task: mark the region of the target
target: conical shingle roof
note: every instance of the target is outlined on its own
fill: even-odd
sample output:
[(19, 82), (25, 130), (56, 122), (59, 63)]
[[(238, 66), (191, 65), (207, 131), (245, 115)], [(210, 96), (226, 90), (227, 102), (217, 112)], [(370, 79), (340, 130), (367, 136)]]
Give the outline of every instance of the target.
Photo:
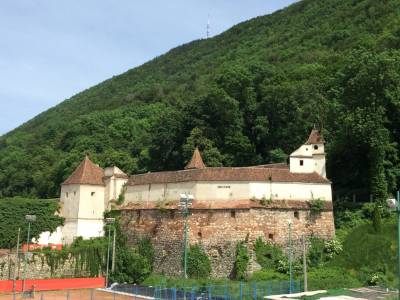
[(324, 144), (325, 142), (325, 141), (320, 132), (320, 131), (314, 128), (311, 132), (308, 139), (305, 144), (307, 145), (314, 144)]
[(104, 171), (102, 168), (95, 164), (86, 156), (85, 158), (71, 175), (62, 185), (76, 184), (99, 185), (104, 185), (103, 179), (104, 175)]
[(186, 166), (185, 169), (202, 169), (206, 168), (206, 166), (203, 161), (199, 150), (196, 146), (193, 155), (190, 161)]

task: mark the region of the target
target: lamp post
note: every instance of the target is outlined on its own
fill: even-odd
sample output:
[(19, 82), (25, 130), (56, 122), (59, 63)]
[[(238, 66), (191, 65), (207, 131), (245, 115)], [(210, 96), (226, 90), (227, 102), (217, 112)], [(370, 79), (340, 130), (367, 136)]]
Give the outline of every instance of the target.
[(291, 294), (293, 291), (293, 283), (292, 264), (292, 220), (289, 219), (288, 221), (289, 237), (289, 293)]
[(14, 267), (13, 290), (13, 300), (16, 300), (16, 285), (17, 269), (16, 269), (18, 265), (19, 268), (19, 252), (20, 234), (21, 228), (18, 228), (17, 245), (16, 251), (16, 255)]
[(22, 291), (24, 294), (25, 289), (26, 277), (27, 259), (29, 254), (30, 233), (31, 226), (31, 222), (37, 221), (36, 220), (36, 215), (27, 215), (26, 214), (25, 219), (28, 223), (27, 243), (27, 249), (25, 253), (24, 261), (24, 265), (23, 284)]
[(397, 234), (398, 242), (397, 240), (398, 246), (398, 254), (397, 252), (398, 260), (398, 299), (400, 300), (400, 191), (397, 191), (397, 200), (395, 199), (389, 199), (388, 198), (387, 203), (390, 209), (395, 211), (397, 214)]
[[(107, 254), (106, 271), (106, 279), (105, 286), (107, 289), (108, 285), (109, 270), (109, 266), (110, 248), (110, 236), (111, 230), (109, 227), (108, 232), (108, 241)], [(115, 218), (106, 218), (105, 220), (107, 225), (110, 225), (115, 223)]]
[(194, 196), (189, 194), (180, 194), (180, 206), (183, 210), (183, 214), (185, 218), (184, 229), (184, 278), (187, 279), (187, 266), (188, 246), (187, 248), (188, 240), (188, 221), (189, 211), (189, 207), (190, 205), (191, 207)]

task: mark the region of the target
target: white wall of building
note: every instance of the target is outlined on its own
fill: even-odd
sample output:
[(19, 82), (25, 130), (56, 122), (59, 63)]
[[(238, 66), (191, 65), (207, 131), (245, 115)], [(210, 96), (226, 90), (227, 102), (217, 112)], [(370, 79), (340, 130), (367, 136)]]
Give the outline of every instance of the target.
[(170, 200), (179, 200), (182, 193), (189, 193), (193, 195), (196, 200), (208, 200), (212, 201), (225, 200), (246, 200), (254, 198), (259, 199), (263, 198), (277, 200), (310, 200), (319, 198), (323, 200), (331, 201), (331, 184), (304, 183), (262, 182), (231, 182), (227, 181), (213, 182), (203, 182), (191, 182), (170, 184), (166, 185), (162, 184), (140, 185), (128, 186), (125, 198), (126, 203), (133, 202), (159, 201), (163, 199)]
[(195, 184), (196, 188), (196, 195), (194, 195), (196, 200), (238, 200), (249, 199), (249, 182), (245, 182), (217, 181), (219, 182), (211, 181), (213, 182), (206, 181), (202, 181)]
[(86, 238), (102, 236), (103, 220), (103, 214), (105, 210), (104, 202), (105, 194), (105, 186), (89, 185), (62, 185), (61, 198), (62, 203), (61, 216), (65, 218), (65, 223), (61, 230), (62, 234), (62, 243), (72, 243), (74, 239), (79, 236)]
[(319, 198), (322, 200), (331, 201), (331, 188), (330, 184), (297, 183), (281, 183), (256, 182), (250, 183), (251, 197), (249, 198), (255, 198), (260, 199), (264, 197), (267, 199), (278, 200), (302, 200), (306, 201)]
[(180, 199), (180, 194), (185, 193), (197, 195), (195, 183), (193, 182), (185, 182), (181, 183), (155, 184), (149, 184), (128, 186), (125, 195), (125, 199), (126, 203), (131, 202), (163, 201), (169, 201), (167, 200), (175, 201)]
[(326, 178), (326, 165), (324, 148), (324, 144), (312, 144), (310, 145), (303, 145), (300, 147), (290, 155), (290, 172), (295, 173), (309, 173), (316, 172), (320, 175)]

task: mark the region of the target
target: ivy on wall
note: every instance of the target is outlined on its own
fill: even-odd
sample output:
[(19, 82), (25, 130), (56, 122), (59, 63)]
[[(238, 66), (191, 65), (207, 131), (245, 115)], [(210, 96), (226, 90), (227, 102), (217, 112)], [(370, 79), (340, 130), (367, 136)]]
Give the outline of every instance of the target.
[(27, 199), (23, 198), (8, 198), (4, 199), (0, 199), (0, 248), (5, 248), (9, 249), (15, 247), (17, 243), (18, 228), (21, 228), (20, 242), (26, 242), (27, 238), (28, 224), (25, 220), (25, 215), (29, 214), (37, 216), (36, 221), (31, 224), (30, 236), (33, 238), (38, 238), (41, 233), (47, 231), (53, 232), (58, 226), (63, 225), (64, 221), (62, 217), (55, 215), (59, 208), (59, 202), (55, 200)]

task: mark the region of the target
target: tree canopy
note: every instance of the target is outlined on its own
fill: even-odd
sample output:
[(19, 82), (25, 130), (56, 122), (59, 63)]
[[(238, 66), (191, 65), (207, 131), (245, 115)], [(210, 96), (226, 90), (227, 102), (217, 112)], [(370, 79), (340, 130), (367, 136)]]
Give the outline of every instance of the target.
[(273, 14), (256, 18), (240, 24), (213, 38), (194, 41), (176, 48), (139, 67), (105, 81), (74, 96), (0, 138), (0, 197), (20, 195), (34, 197), (54, 197), (58, 195), (60, 185), (87, 153), (102, 167), (115, 164), (128, 173), (181, 169), (190, 158), (191, 151), (197, 145), (203, 153), (205, 162), (209, 166), (239, 166), (282, 161), (305, 140), (312, 126), (321, 127), (327, 143), (328, 165), (328, 177), (333, 181), (335, 192), (345, 194), (357, 191), (381, 201), (399, 185), (399, 150), (397, 142), (400, 138), (400, 33), (399, 0), (303, 0)]

